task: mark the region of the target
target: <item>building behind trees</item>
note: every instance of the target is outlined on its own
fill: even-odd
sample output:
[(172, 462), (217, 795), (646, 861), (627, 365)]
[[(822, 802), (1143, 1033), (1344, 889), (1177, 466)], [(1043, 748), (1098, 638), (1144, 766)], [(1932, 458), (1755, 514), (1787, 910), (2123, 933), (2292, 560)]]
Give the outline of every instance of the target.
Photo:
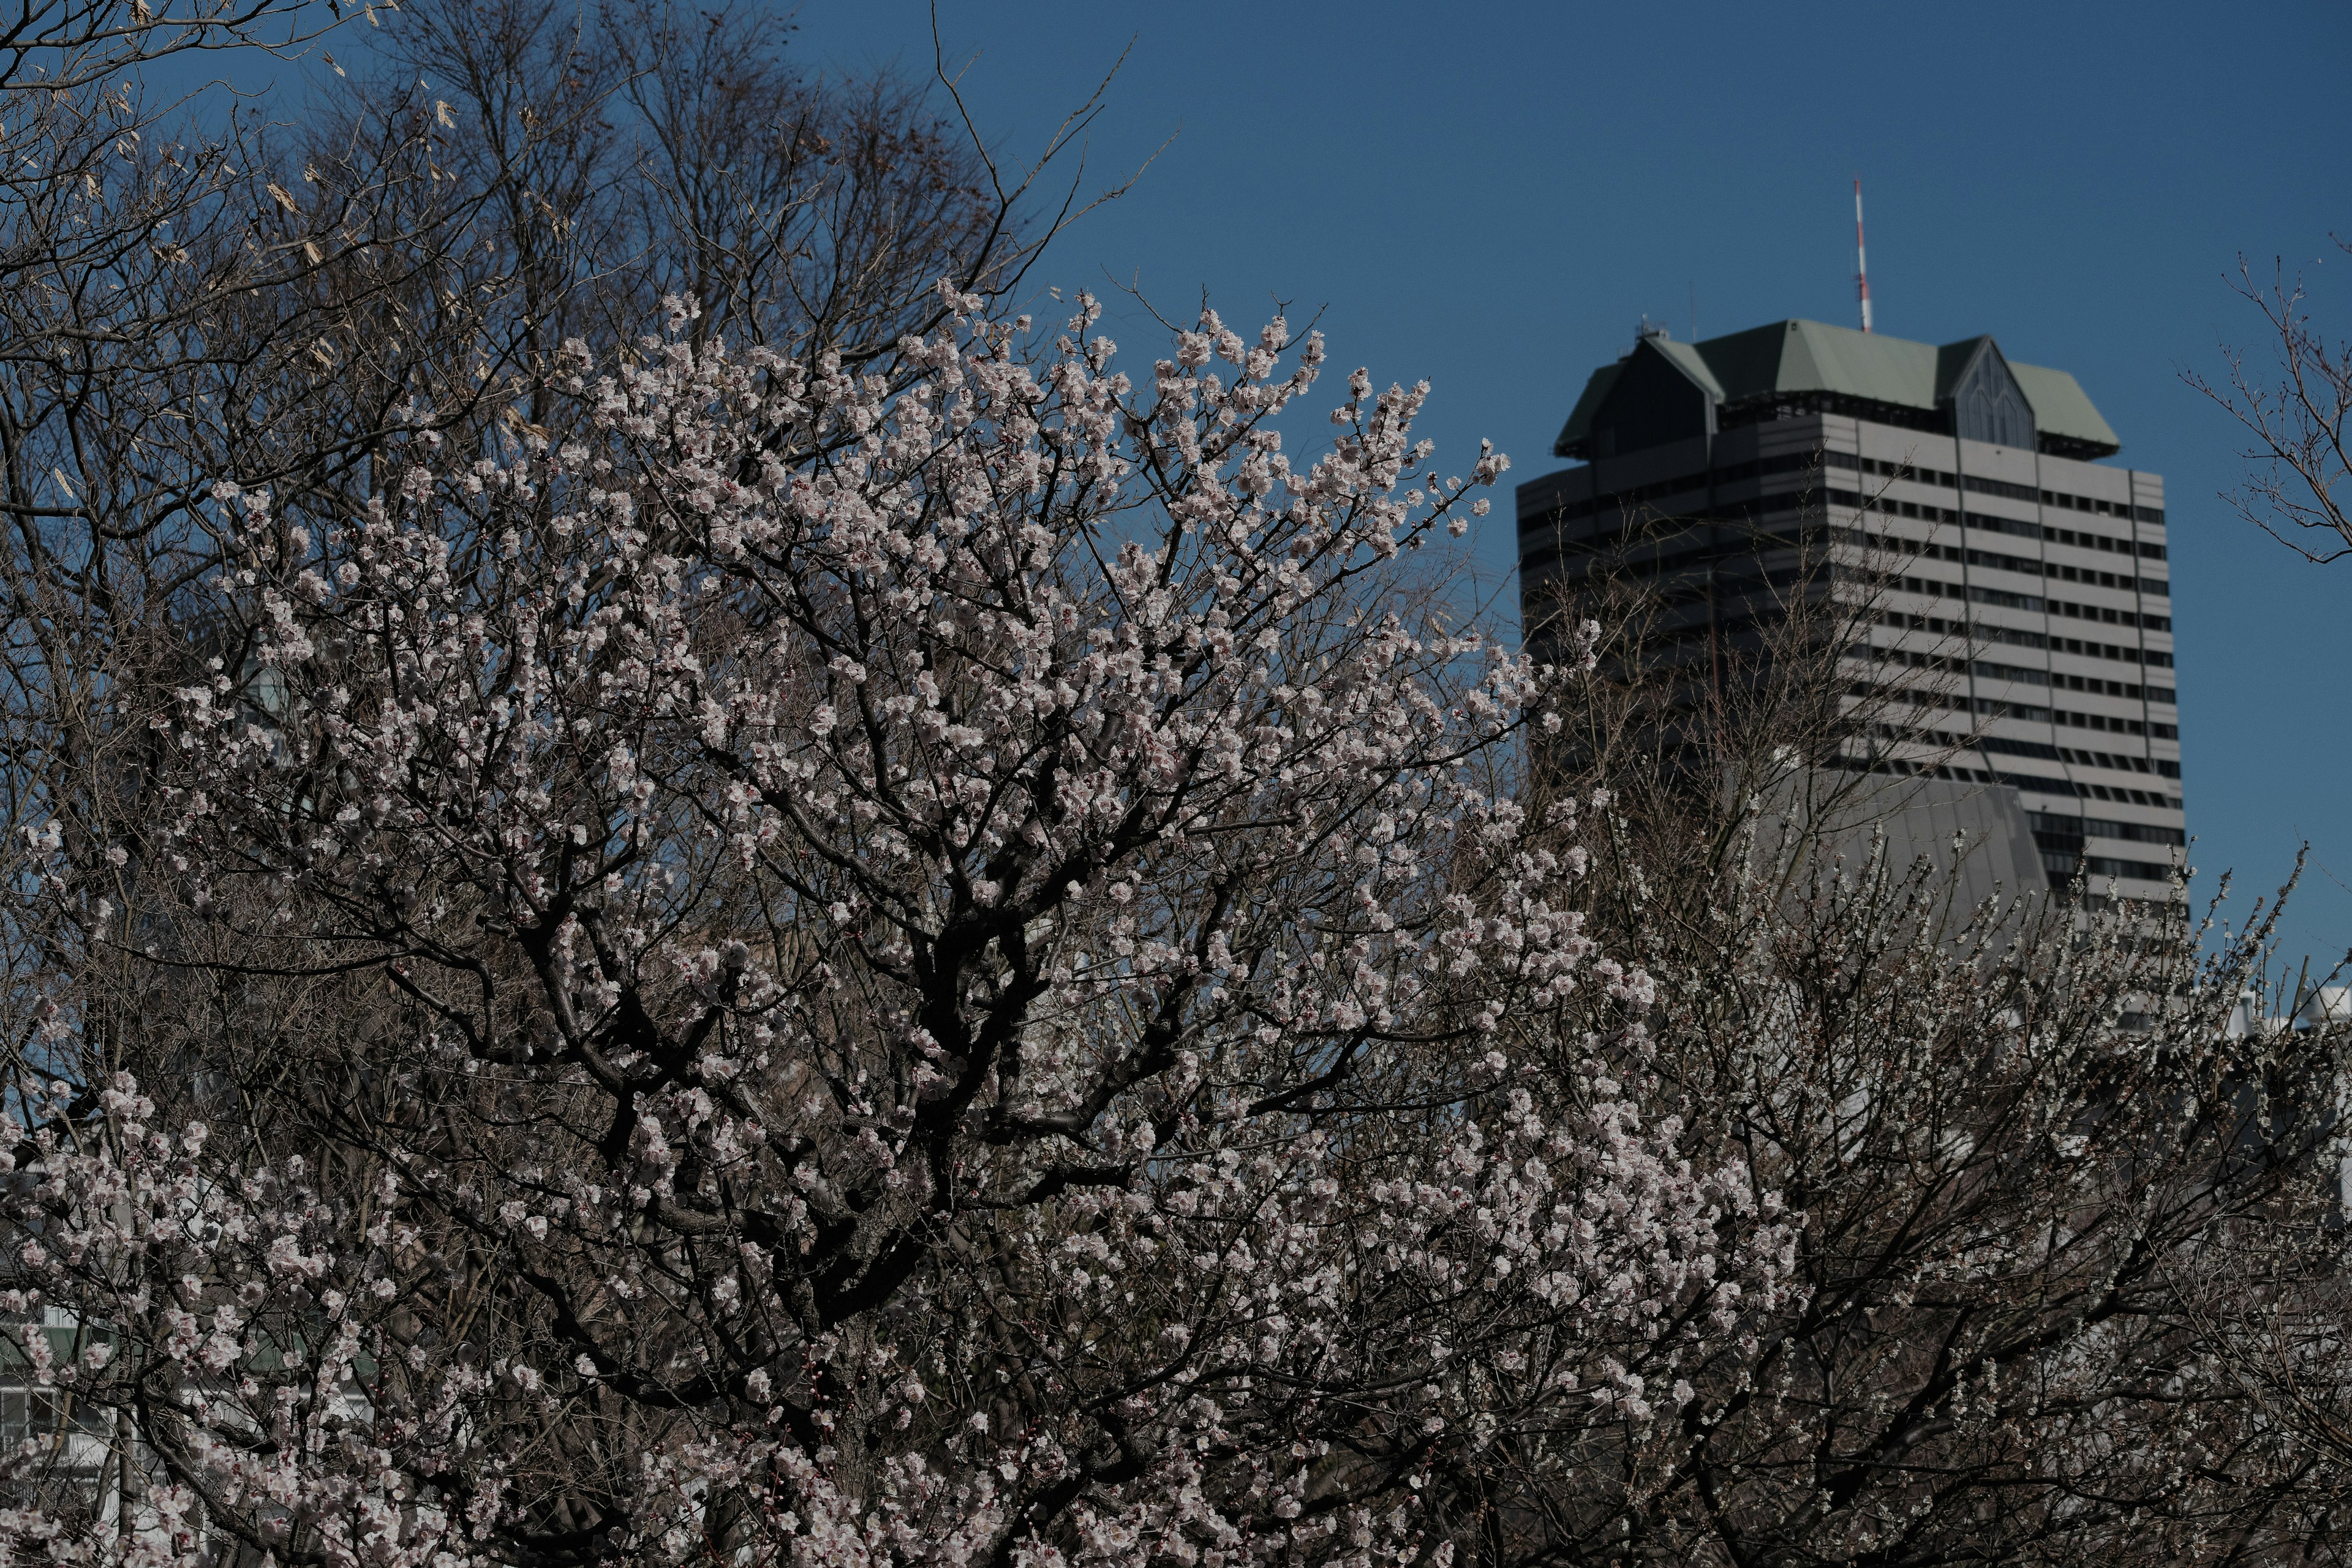
[[(2110, 463), (2122, 443), (2070, 374), (2010, 361), (1989, 335), (1937, 346), (1794, 319), (1690, 344), (1647, 327), (1628, 354), (1592, 372), (1553, 448), (1577, 465), (1520, 485), (1517, 502), (1524, 620), (1531, 647), (1549, 647), (1606, 580), (1646, 592), (1653, 612), (1640, 657), (1681, 679), (1683, 710), (1695, 713), (1728, 681), (1770, 679), (1791, 621), (1811, 613), (1842, 664), (1843, 721), (1817, 762), (1831, 768), (1927, 779), (1936, 802), (1979, 795), (1979, 815), (2026, 819), (2046, 879), (2062, 884), (2080, 868), (2127, 898), (2165, 899), (2184, 830), (2162, 477)], [(1690, 742), (1671, 724), (1657, 739), (1669, 750)]]

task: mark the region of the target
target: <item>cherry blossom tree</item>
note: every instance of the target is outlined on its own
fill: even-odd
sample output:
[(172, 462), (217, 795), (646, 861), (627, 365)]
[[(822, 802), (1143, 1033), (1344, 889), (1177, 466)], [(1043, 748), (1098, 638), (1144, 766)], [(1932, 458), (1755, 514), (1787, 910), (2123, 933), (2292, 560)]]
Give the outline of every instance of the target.
[[(1508, 465), (1491, 448), (1444, 465), (1414, 432), (1427, 387), (1325, 389), (1319, 337), (1202, 316), (1135, 367), (1083, 295), (1058, 328), (1007, 316), (1029, 188), (887, 85), (842, 100), (723, 14), (696, 35), (654, 6), (600, 18), (616, 48), (583, 61), (537, 0), (422, 8), (341, 134), (164, 144), (121, 99), (51, 92), (0, 195), (16, 289), (0, 310), (8, 837), (0, 1148), (0, 1549), (8, 1563), (408, 1565), (629, 1563), (2060, 1563), (2333, 1562), (2346, 1494), (2339, 1033), (2233, 1026), (2269, 928), (2199, 947), (2178, 911), (2033, 900), (1958, 910), (1938, 875), (1774, 836), (1763, 801), (1857, 721), (1836, 626), (1803, 628), (1703, 713), (1585, 624), (1535, 664), (1462, 610), (1446, 565)], [(55, 13), (109, 68), (287, 17), (261, 8), (115, 27), (104, 7)]]
[[(1739, 1326), (1784, 1293), (1793, 1220), (1731, 1152), (1693, 1163), (1642, 1072), (1651, 984), (1583, 935), (1571, 803), (1530, 820), (1511, 786), (1514, 738), (1575, 689), (1410, 592), (1423, 545), (1462, 531), (1507, 464), (1492, 451), (1446, 479), (1411, 430), (1424, 393), (1350, 377), (1329, 451), (1294, 468), (1281, 417), (1317, 384), (1323, 348), (1275, 321), (1250, 342), (1206, 313), (1135, 386), (1086, 301), (1049, 347), (950, 292), (951, 326), (902, 346), (911, 384), (697, 339), (688, 306), (627, 358), (568, 357), (553, 418), (479, 456), (454, 453), (424, 416), (363, 506), (312, 510), (221, 479), (212, 492), (233, 565), (214, 575), (210, 669), (149, 720), (166, 742), (156, 821), (115, 841), (35, 836), (77, 960), (177, 971), (221, 1026), (184, 1043), (185, 1109), (230, 1084), (202, 1125), (171, 1124), (128, 1082), (37, 1112), (20, 1131), (24, 1296), (102, 1330), (107, 1354), (55, 1373), (138, 1432), (165, 1526), (279, 1559), (667, 1560), (721, 1549), (836, 1561), (1406, 1560), (1496, 1531), (1580, 1451), (1576, 1433), (1654, 1424), (1744, 1355)], [(17, 1521), (20, 1548), (104, 1552), (47, 1510)], [(62, 964), (55, 1027), (79, 1005)]]

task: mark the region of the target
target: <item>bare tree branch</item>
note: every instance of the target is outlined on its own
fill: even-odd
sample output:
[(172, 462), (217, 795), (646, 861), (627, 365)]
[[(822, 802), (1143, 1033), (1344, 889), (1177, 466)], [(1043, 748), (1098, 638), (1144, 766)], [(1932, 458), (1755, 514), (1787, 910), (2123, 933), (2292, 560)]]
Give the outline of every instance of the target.
[[(2257, 283), (2242, 258), (2232, 290), (2257, 309), (2267, 325), (2274, 363), (2267, 374), (2250, 370), (2244, 350), (2225, 345), (2226, 384), (2218, 387), (2192, 370), (2182, 378), (2235, 417), (2253, 440), (2240, 455), (2253, 466), (2244, 484), (2222, 498), (2245, 518), (2315, 563), (2327, 563), (2352, 552), (2352, 524), (2345, 510), (2346, 484), (2352, 472), (2352, 340), (2331, 344), (2305, 311), (2305, 292), (2300, 278), (2289, 282), (2281, 261), (2269, 286)], [(2352, 257), (2352, 246), (2337, 238), (2336, 247)]]

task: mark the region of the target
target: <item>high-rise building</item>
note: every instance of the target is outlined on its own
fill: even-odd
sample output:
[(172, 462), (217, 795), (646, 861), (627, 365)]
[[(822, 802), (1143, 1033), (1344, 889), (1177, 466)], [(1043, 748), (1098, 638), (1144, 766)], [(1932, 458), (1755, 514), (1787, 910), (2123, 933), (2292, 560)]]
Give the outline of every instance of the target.
[(1653, 645), (1697, 666), (1729, 645), (1755, 646), (1800, 593), (1867, 605), (1874, 624), (1851, 649), (1855, 692), (1906, 690), (1901, 725), (1855, 724), (1840, 763), (2015, 790), (2051, 880), (2063, 882), (2084, 858), (2095, 881), (2133, 898), (2163, 899), (2184, 832), (2162, 479), (2110, 462), (2121, 443), (2070, 374), (2009, 361), (1989, 335), (1937, 346), (1793, 319), (1691, 344), (1646, 329), (1629, 353), (1592, 373), (1554, 447), (1577, 465), (1517, 487), (1518, 550), (1528, 642), (1538, 653), (1581, 582), (1601, 564), (1654, 581), (1667, 625)]

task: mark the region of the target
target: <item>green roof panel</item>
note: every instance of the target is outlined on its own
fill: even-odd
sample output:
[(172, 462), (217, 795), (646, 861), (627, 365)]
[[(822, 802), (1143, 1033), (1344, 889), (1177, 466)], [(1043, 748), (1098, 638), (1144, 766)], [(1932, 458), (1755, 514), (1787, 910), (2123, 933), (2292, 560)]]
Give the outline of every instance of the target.
[(2034, 411), (2038, 429), (2117, 450), (2122, 443), (2071, 374), (2054, 369), (2011, 362), (2009, 367)]
[(1555, 456), (1568, 456), (1571, 446), (1585, 439), (1589, 432), (1592, 416), (1618, 378), (1622, 365), (1621, 362), (1600, 367), (1592, 373), (1555, 443)]
[[(1982, 335), (1939, 346), (1806, 320), (1792, 319), (1688, 345), (1656, 336), (1649, 341), (1724, 404), (1738, 404), (1779, 394), (1822, 393), (1930, 412), (1945, 406), (1952, 386), (1987, 340)], [(2037, 432), (2114, 452), (2121, 444), (2071, 374), (2007, 360), (2009, 368), (2032, 408)], [(1559, 437), (1554, 450), (1564, 457), (1589, 438), (1593, 418), (1617, 379), (1618, 365), (1604, 365), (1592, 374)]]
[(1937, 351), (1930, 345), (1810, 321), (1793, 321), (1786, 323), (1788, 342), (1776, 391), (1816, 390), (1897, 405), (1933, 408)]
[(1661, 338), (1654, 341), (1654, 346), (1719, 403), (1725, 399), (1723, 385), (1696, 345), (1678, 342)]

